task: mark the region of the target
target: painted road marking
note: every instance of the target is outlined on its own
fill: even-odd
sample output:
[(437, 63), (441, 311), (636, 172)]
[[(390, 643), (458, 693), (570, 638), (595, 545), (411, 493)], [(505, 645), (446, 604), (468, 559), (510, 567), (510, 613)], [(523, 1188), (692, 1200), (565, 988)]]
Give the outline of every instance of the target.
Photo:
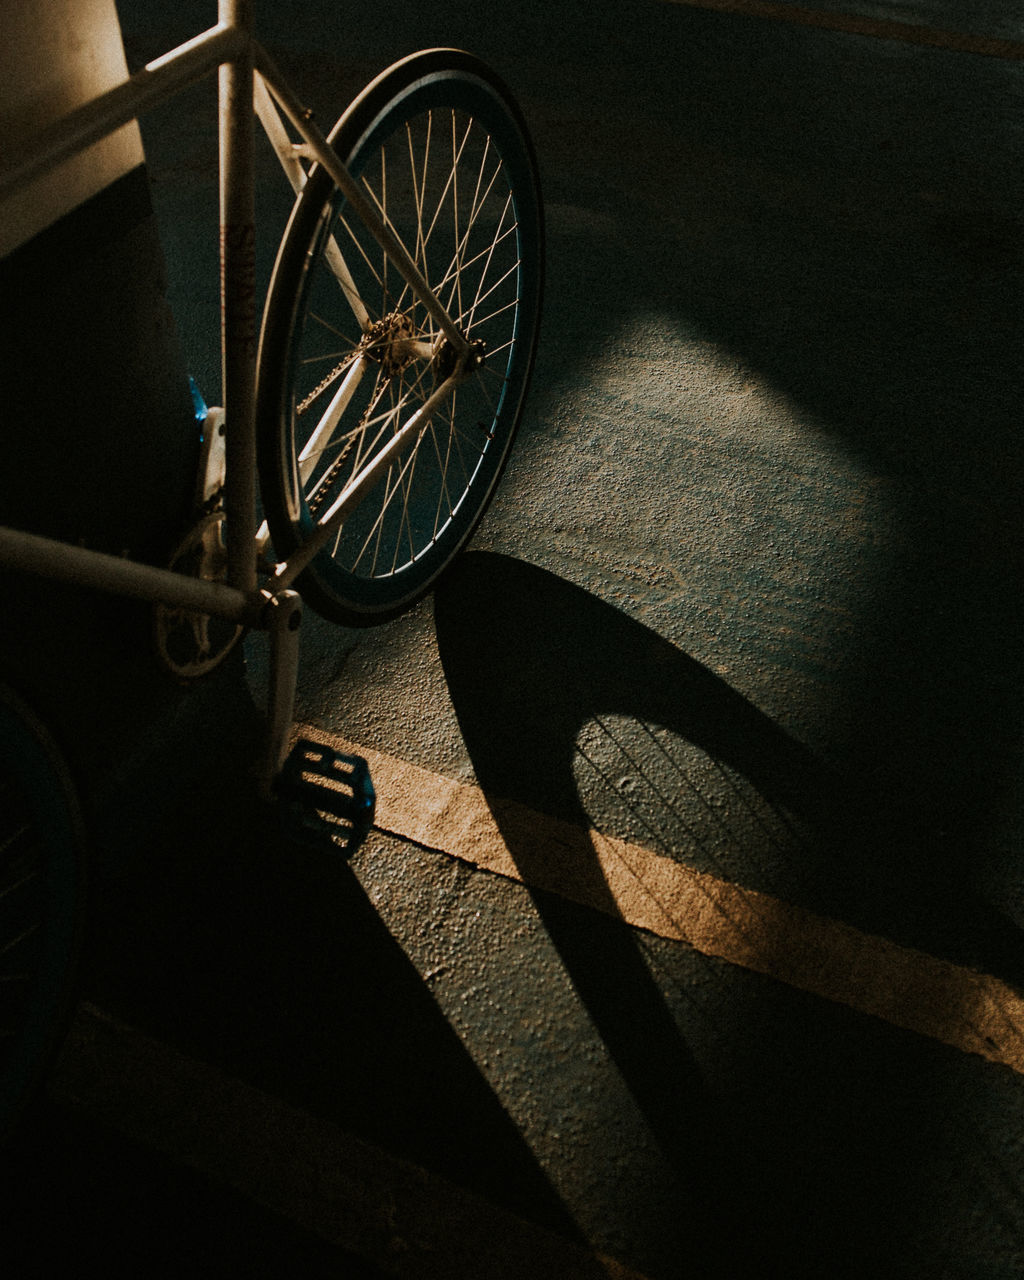
[(906, 43), (1011, 60), (1024, 60), (1024, 42), (934, 28), (916, 24), (868, 17), (845, 12), (826, 11), (764, 0), (663, 0), (668, 3), (719, 12), (751, 16), (849, 34), (899, 41)]
[[(579, 828), (510, 802), (494, 802), (506, 831), (518, 831), (542, 857), (533, 858), (529, 885), (620, 917), (631, 925), (689, 945), (700, 952), (766, 976), (1024, 1074), (1024, 999), (1001, 980), (896, 944), (762, 893), (693, 869), (644, 847)], [(513, 880), (524, 882), (483, 791), (304, 725), (299, 734), (367, 759), (378, 795), (376, 828)], [(605, 884), (597, 884), (591, 873), (596, 859)]]
[(594, 1253), (490, 1203), (432, 1173), (350, 1135), (333, 1125), (120, 1023), (92, 1005), (80, 1006), (50, 1086), (56, 1100), (240, 1193), (306, 1231), (368, 1261), (399, 1280), (418, 1280), (443, 1275), (448, 1280), (520, 1280), (524, 1275), (539, 1280), (646, 1280), (641, 1274), (608, 1257)]

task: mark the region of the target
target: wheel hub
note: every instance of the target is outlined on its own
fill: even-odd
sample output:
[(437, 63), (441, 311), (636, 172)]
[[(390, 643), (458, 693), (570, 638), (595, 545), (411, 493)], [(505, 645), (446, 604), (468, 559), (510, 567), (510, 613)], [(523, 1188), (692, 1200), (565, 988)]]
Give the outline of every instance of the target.
[[(435, 360), (438, 382), (443, 382), (456, 373), (458, 366), (457, 353), (446, 338), (437, 353)], [(486, 358), (486, 343), (482, 340), (476, 340), (470, 343), (470, 347), (462, 367), (460, 381), (483, 366)]]
[(406, 314), (395, 311), (375, 322), (364, 335), (363, 346), (365, 355), (380, 364), (387, 376), (397, 376), (416, 359), (415, 332), (412, 322)]

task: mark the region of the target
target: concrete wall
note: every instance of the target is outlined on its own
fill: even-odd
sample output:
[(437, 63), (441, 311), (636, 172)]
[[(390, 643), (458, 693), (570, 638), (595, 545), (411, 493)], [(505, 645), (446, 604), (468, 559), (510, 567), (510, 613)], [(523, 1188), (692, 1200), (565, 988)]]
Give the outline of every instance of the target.
[[(5, 5), (0, 63), (4, 84), (0, 100), (0, 137), (15, 146), (78, 106), (126, 78), (127, 70), (113, 0), (49, 0), (45, 5), (25, 0), (11, 0)], [(4, 256), (144, 161), (138, 127), (134, 122), (98, 143), (18, 195), (0, 203), (0, 258)]]
[[(131, 123), (0, 208), (0, 521), (113, 553), (163, 562), (180, 539), (189, 516), (198, 445), (184, 362), (165, 294), (165, 271), (137, 126)], [(2, 577), (0, 649), (4, 677), (22, 686), (50, 718), (60, 720), (91, 771), (104, 773), (135, 736), (151, 732), (153, 718), (179, 695), (157, 666), (150, 641), (149, 610), (137, 605), (7, 574)], [(127, 75), (114, 0), (7, 0), (0, 44), (0, 135), (16, 142)]]

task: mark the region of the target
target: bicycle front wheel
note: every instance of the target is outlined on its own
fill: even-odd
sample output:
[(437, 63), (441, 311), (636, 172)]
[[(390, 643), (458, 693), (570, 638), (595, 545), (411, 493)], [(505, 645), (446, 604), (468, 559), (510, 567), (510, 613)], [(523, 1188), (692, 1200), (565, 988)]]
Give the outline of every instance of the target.
[[(472, 370), (421, 418), (298, 581), (303, 596), (320, 614), (348, 625), (368, 625), (400, 613), (428, 591), (472, 533), (495, 490), (515, 435), (535, 355), (542, 285), (542, 214), (535, 160), (521, 116), (501, 82), (476, 58), (453, 50), (434, 50), (409, 57), (384, 73), (358, 97), (331, 133), (330, 142), (474, 351)], [(276, 263), (261, 333), (257, 414), (260, 475), (265, 511), (277, 555), (285, 558), (305, 543), (314, 524), (452, 374), (453, 351), (435, 321), (321, 167), (314, 167), (293, 211)]]

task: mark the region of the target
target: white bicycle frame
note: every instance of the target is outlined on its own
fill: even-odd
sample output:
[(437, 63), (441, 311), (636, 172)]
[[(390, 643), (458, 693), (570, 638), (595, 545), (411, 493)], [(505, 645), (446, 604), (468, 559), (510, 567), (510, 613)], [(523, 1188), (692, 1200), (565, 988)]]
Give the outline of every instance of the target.
[[(219, 108), (222, 388), (225, 429), (224, 485), (227, 567), (226, 581), (208, 581), (0, 526), (0, 566), (268, 631), (272, 642), (267, 746), (260, 780), (268, 792), (284, 760), (293, 714), (301, 601), (290, 586), (386, 469), (413, 443), (420, 429), (463, 377), (472, 349), (389, 227), (255, 40), (251, 0), (218, 0), (218, 24), (150, 63), (121, 84), (91, 100), (14, 152), (0, 178), (0, 198), (12, 194), (142, 113), (219, 69)], [(318, 521), (308, 541), (292, 557), (274, 567), (264, 588), (258, 583), (258, 556), (265, 537), (256, 528), (256, 458), (255, 435), (256, 325), (254, 287), (254, 115), (259, 118), (295, 190), (300, 192), (307, 176), (303, 163), (320, 163), (436, 323), (456, 357), (453, 371), (354, 478)], [(357, 315), (366, 316), (336, 245), (330, 260)], [(285, 119), (302, 141), (293, 143)]]

